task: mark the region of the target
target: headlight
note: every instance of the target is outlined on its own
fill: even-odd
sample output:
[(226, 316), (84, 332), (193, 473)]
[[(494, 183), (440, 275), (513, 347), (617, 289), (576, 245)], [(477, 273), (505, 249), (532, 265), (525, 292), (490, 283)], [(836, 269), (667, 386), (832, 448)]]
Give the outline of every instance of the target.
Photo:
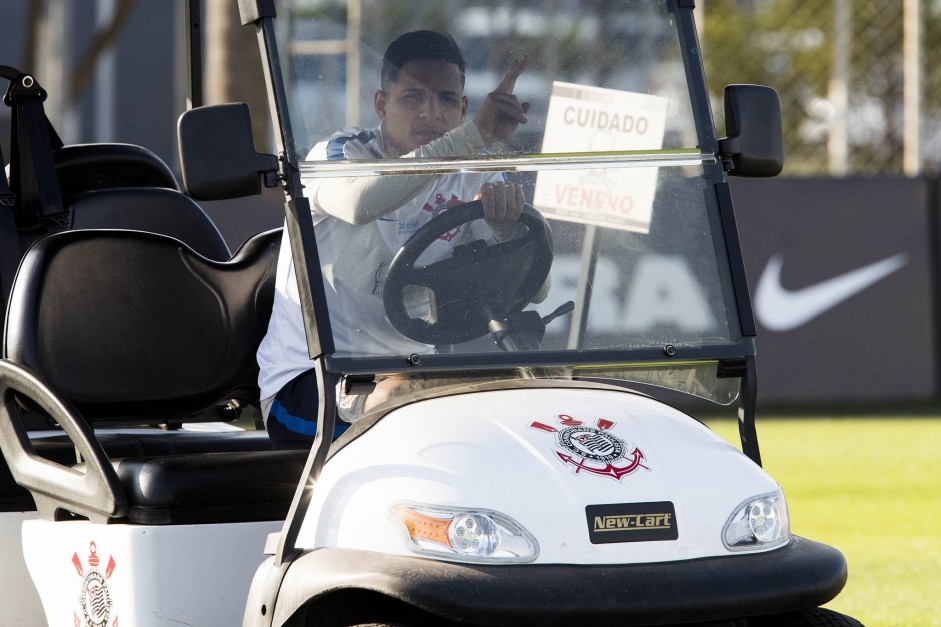
[(534, 537), (508, 516), (489, 510), (426, 505), (408, 502), (395, 504), (390, 510), (390, 516), (393, 522), (403, 530), (409, 550), (420, 554), (460, 561), (478, 563), (517, 563), (533, 561), (538, 554), (538, 546)]
[(737, 551), (767, 549), (787, 542), (790, 536), (789, 525), (789, 517), (786, 502), (782, 492), (775, 493), (756, 497), (740, 505), (726, 523), (723, 529), (723, 542), (730, 551)]

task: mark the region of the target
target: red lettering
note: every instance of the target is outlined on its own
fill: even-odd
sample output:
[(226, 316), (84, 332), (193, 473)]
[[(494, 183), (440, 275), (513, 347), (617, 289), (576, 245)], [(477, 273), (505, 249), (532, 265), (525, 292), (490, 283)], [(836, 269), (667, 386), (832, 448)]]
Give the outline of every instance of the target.
[(604, 211), (617, 214), (630, 214), (633, 209), (633, 198), (628, 195), (611, 194), (604, 190), (567, 186), (557, 186), (555, 192), (555, 202), (575, 208), (585, 208)]

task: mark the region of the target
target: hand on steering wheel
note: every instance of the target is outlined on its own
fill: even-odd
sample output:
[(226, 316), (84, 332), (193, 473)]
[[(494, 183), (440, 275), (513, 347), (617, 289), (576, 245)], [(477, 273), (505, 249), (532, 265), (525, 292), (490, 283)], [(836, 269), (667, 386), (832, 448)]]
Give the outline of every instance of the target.
[[(490, 245), (480, 240), (457, 246), (450, 257), (423, 267), (414, 267), (423, 252), (442, 235), (465, 223), (484, 218), (484, 208), (479, 200), (451, 208), (432, 219), (414, 234), (395, 255), (387, 271), (383, 288), (383, 301), (387, 316), (395, 328), (405, 336), (425, 344), (457, 344), (486, 335), (493, 314), (505, 315), (520, 311), (529, 304), (539, 291), (547, 278), (553, 257), (551, 231), (547, 222), (535, 208), (527, 204), (518, 220), (526, 229), (525, 235), (509, 241)], [(432, 295), (432, 321), (411, 316), (406, 305), (406, 292), (409, 287), (426, 288)]]

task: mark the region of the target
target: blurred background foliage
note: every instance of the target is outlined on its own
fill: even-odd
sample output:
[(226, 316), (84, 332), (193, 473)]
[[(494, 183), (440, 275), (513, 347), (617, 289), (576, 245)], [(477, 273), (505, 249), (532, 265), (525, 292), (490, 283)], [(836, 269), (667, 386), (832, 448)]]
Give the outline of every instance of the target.
[[(941, 0), (696, 0), (696, 10), (708, 79), (720, 130), (724, 127), (721, 103), (723, 86), (734, 83), (755, 83), (773, 86), (781, 96), (787, 163), (784, 176), (838, 176), (888, 174), (935, 175), (941, 170), (941, 74), (931, 71), (941, 62), (941, 49), (930, 44), (941, 39)], [(632, 31), (616, 23), (624, 0), (537, 0), (508, 3), (492, 0), (413, 3), (388, 0), (306, 0), (299, 9), (343, 23), (349, 7), (358, 3), (364, 31), (377, 36), (376, 48), (408, 28), (453, 28), (455, 12), (475, 7), (492, 14), (503, 13), (505, 32), (491, 34), (493, 45), (484, 51), (468, 51), (502, 62), (527, 38), (524, 12), (534, 10), (570, 33), (559, 40), (566, 46), (585, 45), (577, 30), (589, 20), (603, 28), (620, 28), (628, 38), (643, 37), (642, 27)], [(584, 55), (563, 54), (563, 59), (581, 58), (604, 67), (598, 60), (623, 53), (638, 42), (625, 40), (625, 47), (607, 46), (584, 50)], [(551, 69), (551, 62), (535, 60), (536, 67)]]
[[(722, 87), (732, 83), (760, 83), (777, 89), (783, 109), (786, 153), (785, 176), (917, 175), (936, 176), (941, 170), (941, 73), (933, 71), (940, 61), (941, 0), (696, 0), (696, 14), (710, 89), (720, 132), (723, 128)], [(519, 49), (532, 49), (539, 36), (532, 30), (534, 23), (548, 24), (557, 37), (531, 61), (531, 68), (549, 76), (575, 75), (584, 68), (568, 67), (574, 63), (597, 68), (618, 67), (610, 60), (630, 57), (631, 46), (644, 45), (643, 37), (655, 37), (639, 18), (631, 22), (626, 0), (449, 0), (294, 0), (292, 10), (299, 15), (328, 17), (320, 23), (346, 25), (357, 19), (367, 44), (380, 51), (396, 35), (413, 28), (458, 28), (461, 41), (468, 34), (458, 15), (476, 16), (474, 24), (488, 23), (487, 44), (471, 46), (467, 53), (479, 66), (501, 68)], [(13, 14), (22, 16), (20, 54), (13, 64), (34, 69), (57, 99), (46, 107), (66, 137), (84, 141), (101, 139), (72, 124), (69, 112), (79, 106), (93, 107), (94, 76), (137, 13), (166, 0), (96, 0), (80, 7), (69, 0), (31, 0)], [(261, 74), (254, 34), (238, 24), (237, 3), (230, 0), (203, 0), (206, 25), (207, 102), (243, 100), (260, 110), (267, 105), (258, 86)], [(98, 25), (89, 41), (73, 41), (68, 24), (88, 8)], [(337, 37), (338, 32), (310, 33), (313, 38)], [(268, 129), (255, 129), (263, 145)], [(278, 12), (287, 11), (287, 1), (278, 0)], [(1, 5), (22, 0), (0, 0)], [(594, 76), (600, 85), (605, 76)]]
[[(779, 91), (783, 111), (787, 164), (785, 175), (937, 174), (941, 166), (941, 74), (933, 71), (941, 59), (941, 48), (931, 44), (941, 37), (941, 3), (936, 0), (699, 0), (697, 10), (703, 33), (704, 58), (711, 91), (718, 96), (726, 83), (766, 83)], [(906, 163), (906, 146), (911, 153)]]

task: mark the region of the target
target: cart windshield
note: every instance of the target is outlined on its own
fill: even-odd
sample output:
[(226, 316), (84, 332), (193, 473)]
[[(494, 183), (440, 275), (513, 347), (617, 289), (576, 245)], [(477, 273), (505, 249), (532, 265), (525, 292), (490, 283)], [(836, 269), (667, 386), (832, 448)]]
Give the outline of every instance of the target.
[[(305, 196), (310, 200), (335, 351), (330, 358), (346, 372), (371, 370), (370, 364), (479, 367), (558, 366), (718, 360), (752, 353), (751, 337), (743, 337), (716, 187), (724, 181), (697, 52), (691, 8), (679, 9), (675, 0), (496, 1), (298, 0), (279, 12), (282, 66)], [(458, 207), (490, 194), (510, 207), (520, 192), (527, 206), (519, 220), (477, 219), (488, 208)], [(445, 33), (461, 53), (458, 62), (446, 44), (389, 45), (402, 35), (422, 30)], [(507, 128), (492, 132), (479, 115), (489, 96), (517, 112), (499, 111)]]

